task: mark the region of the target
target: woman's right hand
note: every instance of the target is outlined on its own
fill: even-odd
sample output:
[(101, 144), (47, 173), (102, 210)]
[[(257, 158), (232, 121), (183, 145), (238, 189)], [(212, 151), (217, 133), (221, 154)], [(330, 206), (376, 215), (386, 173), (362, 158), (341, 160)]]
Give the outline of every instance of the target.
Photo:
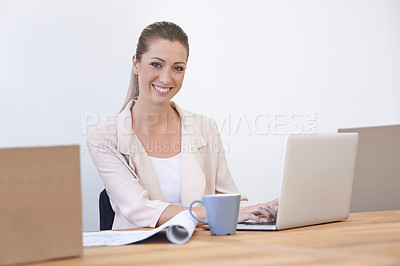
[(268, 222), (275, 222), (278, 210), (279, 201), (279, 197), (269, 202), (250, 206), (245, 206), (240, 208), (239, 212), (238, 223), (240, 223), (250, 219), (259, 223), (264, 222), (266, 218)]

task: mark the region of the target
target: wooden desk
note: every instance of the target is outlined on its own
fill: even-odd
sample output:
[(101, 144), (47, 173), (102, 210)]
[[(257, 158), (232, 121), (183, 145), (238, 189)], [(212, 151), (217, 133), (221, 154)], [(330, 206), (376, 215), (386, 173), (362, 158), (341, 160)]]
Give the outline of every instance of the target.
[(400, 265), (400, 210), (366, 213), (353, 213), (347, 221), (273, 232), (238, 231), (236, 235), (228, 236), (211, 236), (209, 231), (198, 228), (189, 242), (183, 245), (176, 245), (168, 243), (163, 238), (159, 237), (147, 243), (117, 247), (98, 247), (84, 248), (84, 257), (78, 258), (52, 261), (40, 264), (45, 265), (146, 265), (151, 264), (158, 265), (175, 264), (194, 265), (306, 265)]

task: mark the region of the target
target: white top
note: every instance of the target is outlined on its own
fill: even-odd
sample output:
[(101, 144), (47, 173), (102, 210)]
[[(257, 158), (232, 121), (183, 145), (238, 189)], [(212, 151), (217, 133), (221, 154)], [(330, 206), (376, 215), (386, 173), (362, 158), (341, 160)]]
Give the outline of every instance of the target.
[(167, 202), (176, 205), (181, 206), (181, 153), (170, 158), (162, 158), (150, 157), (153, 167), (158, 179), (164, 199)]

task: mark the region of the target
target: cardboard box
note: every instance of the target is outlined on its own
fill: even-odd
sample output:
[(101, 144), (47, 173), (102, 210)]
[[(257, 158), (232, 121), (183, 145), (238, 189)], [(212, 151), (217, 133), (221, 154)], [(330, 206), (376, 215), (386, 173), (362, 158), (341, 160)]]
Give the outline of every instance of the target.
[(51, 259), (78, 256), (82, 255), (82, 229), (79, 146), (59, 146), (57, 147), (22, 148), (0, 149), (0, 265), (7, 264), (41, 261)]

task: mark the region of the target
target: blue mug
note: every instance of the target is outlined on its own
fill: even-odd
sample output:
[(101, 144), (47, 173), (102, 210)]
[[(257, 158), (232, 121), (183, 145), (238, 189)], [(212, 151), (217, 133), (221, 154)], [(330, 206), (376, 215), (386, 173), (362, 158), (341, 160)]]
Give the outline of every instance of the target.
[[(207, 195), (203, 196), (202, 200), (196, 200), (192, 202), (189, 207), (189, 212), (194, 219), (201, 222), (208, 224), (212, 235), (231, 235), (236, 233), (240, 203), (240, 194), (216, 194), (212, 195)], [(201, 203), (205, 207), (206, 213), (206, 220), (199, 219), (192, 211), (192, 205), (196, 203)]]

